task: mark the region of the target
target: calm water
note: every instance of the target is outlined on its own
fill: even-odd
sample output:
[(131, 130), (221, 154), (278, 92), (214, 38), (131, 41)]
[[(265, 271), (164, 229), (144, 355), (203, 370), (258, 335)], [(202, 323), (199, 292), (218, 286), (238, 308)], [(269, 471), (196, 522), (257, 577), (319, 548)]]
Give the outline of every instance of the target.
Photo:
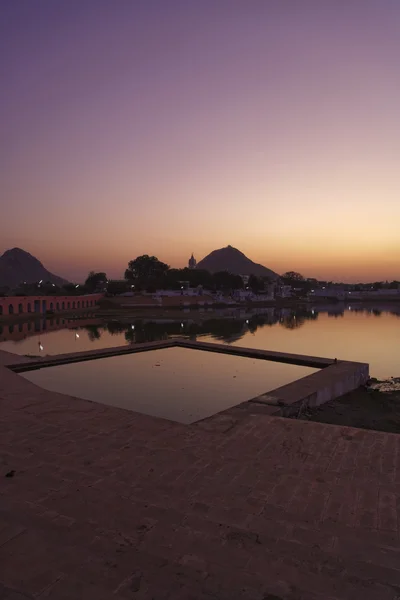
[(143, 413), (185, 423), (191, 423), (216, 413), (316, 371), (310, 368), (181, 348), (170, 348), (148, 352), (118, 356), (24, 372), (22, 376), (46, 389)]
[[(26, 324), (0, 325), (0, 348), (23, 355), (56, 354), (116, 346), (152, 340), (165, 339), (170, 336), (183, 335), (204, 340), (258, 348), (359, 361), (369, 363), (371, 375), (380, 378), (400, 376), (400, 304), (376, 307), (372, 309), (354, 305), (350, 308), (337, 306), (294, 311), (289, 310), (265, 309), (250, 313), (243, 310), (217, 311), (201, 315), (202, 323), (194, 323), (189, 313), (183, 313), (181, 321), (152, 323), (138, 322), (122, 324), (114, 321), (106, 323), (92, 320), (83, 321), (52, 321), (31, 323), (29, 331)], [(193, 319), (198, 319), (201, 313), (195, 313)]]

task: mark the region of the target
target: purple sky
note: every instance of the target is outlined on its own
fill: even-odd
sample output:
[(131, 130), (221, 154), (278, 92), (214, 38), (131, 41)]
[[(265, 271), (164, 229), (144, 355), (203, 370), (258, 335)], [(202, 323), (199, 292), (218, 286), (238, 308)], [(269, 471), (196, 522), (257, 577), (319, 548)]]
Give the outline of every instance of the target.
[(400, 68), (400, 0), (4, 0), (0, 6), (0, 195), (1, 201), (0, 252), (17, 245), (38, 256), (51, 271), (79, 280), (91, 269), (106, 270), (109, 276), (121, 276), (129, 259), (144, 253), (155, 254), (173, 266), (184, 266), (193, 250), (198, 260), (213, 249), (230, 244), (276, 271), (298, 270), (309, 276), (349, 280), (400, 279)]

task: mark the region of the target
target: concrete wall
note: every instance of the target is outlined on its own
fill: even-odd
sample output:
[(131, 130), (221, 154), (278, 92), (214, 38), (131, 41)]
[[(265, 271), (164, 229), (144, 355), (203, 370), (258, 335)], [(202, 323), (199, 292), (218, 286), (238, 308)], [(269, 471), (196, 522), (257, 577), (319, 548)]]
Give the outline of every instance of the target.
[(317, 372), (299, 379), (281, 387), (251, 399), (224, 411), (225, 415), (237, 411), (263, 412), (267, 414), (278, 416), (286, 416), (297, 415), (308, 406), (314, 407), (339, 397), (365, 384), (369, 377), (369, 364), (303, 355), (299, 355), (205, 342), (196, 342), (181, 338), (175, 338), (161, 341), (145, 343), (113, 348), (100, 349), (54, 356), (45, 357), (22, 363), (16, 355), (9, 354), (9, 362), (5, 363), (18, 373), (33, 369), (77, 362), (177, 346), (180, 347), (278, 362), (308, 366), (319, 369)]
[(0, 298), (0, 317), (22, 314), (44, 314), (48, 311), (52, 311), (59, 313), (80, 309), (91, 308), (97, 305), (104, 294), (90, 294), (92, 295), (70, 296), (12, 296)]
[(339, 361), (323, 369), (251, 400), (250, 403), (268, 405), (271, 409), (268, 413), (274, 415), (289, 416), (294, 415), (308, 407), (315, 407), (333, 400), (366, 384), (369, 378), (369, 364), (346, 361)]

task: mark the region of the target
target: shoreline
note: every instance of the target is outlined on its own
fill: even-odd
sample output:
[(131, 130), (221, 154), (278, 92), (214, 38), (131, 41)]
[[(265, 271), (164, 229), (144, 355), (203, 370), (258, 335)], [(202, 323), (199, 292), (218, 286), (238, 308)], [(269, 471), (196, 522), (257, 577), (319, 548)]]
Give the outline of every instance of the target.
[[(124, 306), (109, 299), (107, 307), (98, 306), (96, 307), (59, 312), (35, 313), (27, 313), (8, 315), (0, 315), (0, 325), (31, 321), (39, 319), (69, 319), (96, 318), (101, 319), (132, 318), (136, 319), (145, 318), (163, 319), (161, 318), (179, 319), (189, 314), (192, 321), (198, 321), (208, 315), (215, 314), (221, 311), (229, 312), (248, 311), (262, 309), (312, 309), (316, 307), (332, 306), (333, 304), (338, 307), (342, 305), (344, 309), (348, 306), (349, 302), (342, 302), (335, 300), (316, 299), (315, 301), (294, 299), (283, 299), (267, 301), (229, 304), (217, 303), (201, 306), (197, 304), (185, 305), (159, 306), (151, 304), (134, 306)], [(375, 306), (393, 304), (400, 305), (400, 298), (391, 300), (381, 299), (380, 301), (368, 299), (356, 300), (351, 304), (355, 307), (362, 306)], [(236, 315), (226, 315), (232, 317)]]
[(283, 301), (273, 301), (254, 303), (239, 303), (235, 304), (215, 303), (204, 306), (197, 304), (192, 304), (188, 306), (183, 306), (180, 304), (169, 306), (160, 306), (152, 304), (147, 305), (129, 306), (115, 303), (111, 300), (108, 302), (115, 305), (103, 307), (101, 306), (70, 311), (39, 313), (25, 313), (9, 315), (0, 315), (0, 323), (7, 323), (47, 318), (47, 319), (60, 318), (70, 319), (73, 318), (81, 318), (85, 316), (92, 316), (95, 318), (104, 318), (113, 317), (118, 314), (137, 317), (148, 316), (153, 314), (161, 317), (173, 314), (182, 316), (185, 312), (188, 312), (201, 314), (213, 311), (222, 310), (236, 310), (240, 309), (245, 310), (261, 308), (287, 308), (304, 307), (310, 304), (308, 301), (291, 300), (290, 299)]

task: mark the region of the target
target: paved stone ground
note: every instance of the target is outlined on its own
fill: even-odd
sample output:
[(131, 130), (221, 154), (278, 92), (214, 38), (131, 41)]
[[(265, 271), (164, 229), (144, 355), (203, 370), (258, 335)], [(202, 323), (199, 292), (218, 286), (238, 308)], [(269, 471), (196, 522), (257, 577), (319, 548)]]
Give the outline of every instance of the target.
[(44, 391), (0, 366), (0, 600), (46, 600), (283, 600), (393, 600), (400, 597), (400, 553), (399, 530), (400, 488), (400, 435), (290, 420), (263, 415), (231, 411), (190, 427)]

